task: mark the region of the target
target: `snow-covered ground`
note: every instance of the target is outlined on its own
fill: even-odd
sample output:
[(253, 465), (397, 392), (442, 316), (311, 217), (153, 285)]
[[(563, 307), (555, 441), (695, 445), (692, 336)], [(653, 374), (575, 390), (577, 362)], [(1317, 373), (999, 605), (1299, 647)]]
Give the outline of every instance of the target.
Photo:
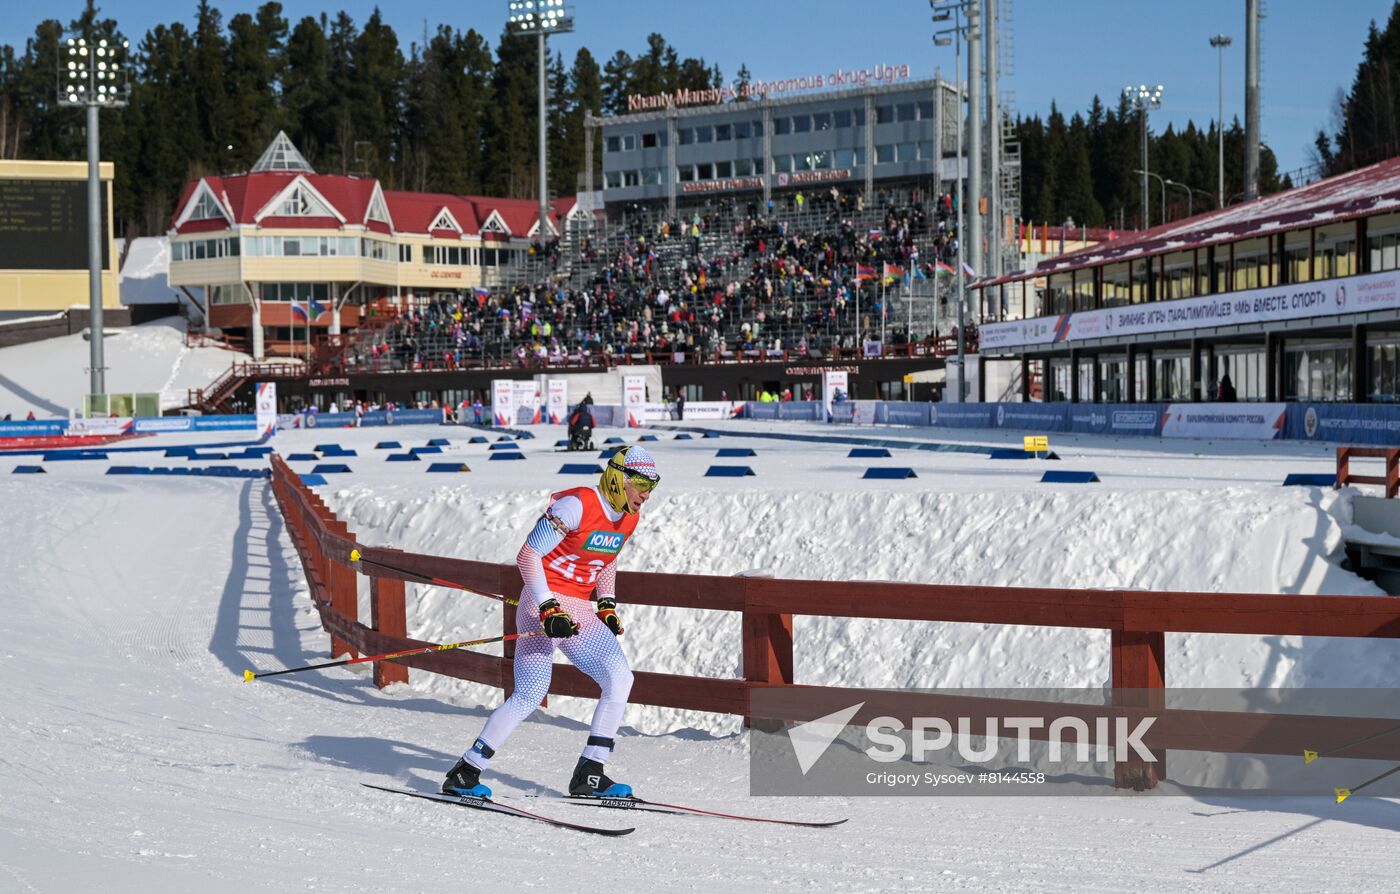
[[(216, 347), (185, 347), (185, 321), (177, 316), (130, 327), (106, 327), (103, 348), (108, 393), (160, 392), (162, 410), (185, 405), (188, 388), (206, 388), (235, 362), (250, 362), (250, 355)], [(0, 417), (10, 413), (14, 419), (23, 419), (31, 410), (37, 418), (66, 417), (71, 408), (80, 408), (89, 388), (90, 344), (83, 333), (0, 349)]]
[[(413, 671), (408, 685), (377, 691), (364, 665), (242, 683), (241, 673), (325, 660), (327, 646), (269, 487), (261, 481), (103, 477), (104, 463), (52, 463), (46, 476), (14, 476), (0, 458), (0, 533), (11, 561), (0, 583), (0, 725), (0, 890), (413, 891), (443, 888), (652, 891), (693, 890), (1239, 891), (1392, 889), (1400, 867), (1400, 804), (1359, 796), (1338, 807), (1329, 789), (1355, 782), (1344, 761), (1320, 766), (1316, 798), (748, 798), (747, 738), (731, 719), (631, 707), (611, 770), (646, 797), (771, 816), (851, 817), (837, 830), (788, 829), (703, 819), (551, 807), (555, 815), (638, 829), (623, 839), (601, 839), (361, 789), (360, 781), (433, 787), (479, 729), (499, 693)], [(725, 439), (648, 443), (664, 476), (620, 567), (727, 575), (764, 567), (780, 577), (1308, 593), (1378, 593), (1337, 564), (1353, 492), (1279, 487), (1285, 473), (1331, 470), (1331, 454), (1315, 446), (1056, 438), (1060, 468), (1095, 470), (1102, 485), (1038, 485), (1047, 463), (898, 450), (892, 460), (847, 460), (848, 447), (743, 437), (764, 430), (831, 434), (829, 426), (724, 423)], [(364, 543), (508, 562), (551, 491), (590, 479), (558, 474), (557, 429), (539, 428), (523, 462), (492, 462), (464, 429), (409, 427), (281, 433), (274, 443), (284, 454), (331, 441), (360, 451), (321, 493)], [(795, 646), (798, 682), (880, 686), (1101, 685), (1108, 672), (1108, 635), (1096, 631), (799, 618)], [(1400, 674), (1393, 642), (1176, 635), (1168, 639), (1168, 681), (1174, 685), (1395, 686)], [(637, 669), (732, 676), (738, 672), (738, 619), (708, 613), (622, 607), (625, 649)], [(489, 780), (503, 798), (561, 790), (583, 740), (590, 703), (553, 698), (498, 755)], [(434, 640), (498, 631), (500, 605), (455, 591), (410, 586), (410, 633)], [(408, 446), (445, 435), (471, 473), (429, 476), (423, 463), (386, 463), (373, 442), (393, 438)], [(1008, 434), (868, 429), (876, 437), (992, 443)], [(862, 481), (867, 465), (912, 466), (918, 479)], [(705, 479), (710, 463), (751, 464), (755, 478)], [(714, 459), (717, 446), (753, 446), (755, 458)], [(121, 463), (180, 464), (153, 454)], [(161, 434), (161, 445), (210, 439)]]

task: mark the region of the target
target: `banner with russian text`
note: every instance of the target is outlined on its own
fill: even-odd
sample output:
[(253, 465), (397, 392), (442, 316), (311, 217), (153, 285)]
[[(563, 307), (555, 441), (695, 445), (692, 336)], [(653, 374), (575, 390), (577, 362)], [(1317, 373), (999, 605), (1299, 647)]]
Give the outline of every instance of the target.
[(623, 375), (623, 402), (627, 427), (642, 427), (645, 420), (645, 405), (646, 377), (639, 375)]
[(255, 407), (256, 429), (260, 436), (276, 431), (277, 417), (277, 409), (276, 386), (275, 382), (261, 382), (256, 384), (256, 400)]
[(843, 401), (849, 397), (849, 373), (844, 370), (822, 370), (822, 399), (825, 419), (828, 423), (833, 421), (832, 405), (837, 402), (838, 393)]
[(568, 411), (568, 383), (566, 379), (548, 379), (548, 420), (550, 424), (563, 424), (567, 421)]
[(513, 425), (515, 420), (514, 381), (507, 379), (492, 380), (492, 415), (493, 425), (499, 427), (508, 427)]

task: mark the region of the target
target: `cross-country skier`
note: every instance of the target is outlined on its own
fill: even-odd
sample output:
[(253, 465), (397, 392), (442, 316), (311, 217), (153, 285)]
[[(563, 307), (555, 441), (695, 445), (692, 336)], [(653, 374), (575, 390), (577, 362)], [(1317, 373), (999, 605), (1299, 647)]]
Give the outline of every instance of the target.
[[(630, 797), (632, 787), (611, 781), (604, 772), (634, 679), (617, 638), (624, 632), (615, 609), (615, 558), (638, 524), (638, 512), (660, 480), (653, 457), (641, 446), (631, 446), (612, 455), (597, 487), (582, 487), (556, 492), (516, 557), (524, 585), (517, 612), (517, 630), (522, 633), (542, 631), (548, 636), (518, 640), (514, 663), (515, 691), (488, 719), (479, 737), (449, 772), (441, 788), (444, 793), (488, 798), (492, 791), (478, 779), (518, 725), (530, 715), (548, 693), (555, 642), (572, 663), (594, 679), (602, 688), (588, 737), (569, 784), (570, 795)], [(596, 588), (596, 610), (588, 601)]]

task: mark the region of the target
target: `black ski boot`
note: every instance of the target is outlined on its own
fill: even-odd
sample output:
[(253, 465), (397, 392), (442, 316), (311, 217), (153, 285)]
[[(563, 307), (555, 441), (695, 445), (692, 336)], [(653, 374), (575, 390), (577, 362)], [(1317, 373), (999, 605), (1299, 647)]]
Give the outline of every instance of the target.
[(463, 759), (459, 759), (447, 775), (442, 785), (441, 789), (444, 794), (477, 798), (490, 798), (492, 793), (488, 786), (479, 783), (480, 770)]
[(604, 765), (597, 761), (580, 757), (569, 786), (570, 795), (575, 796), (613, 798), (632, 798), (632, 788), (628, 785), (614, 782), (604, 774)]

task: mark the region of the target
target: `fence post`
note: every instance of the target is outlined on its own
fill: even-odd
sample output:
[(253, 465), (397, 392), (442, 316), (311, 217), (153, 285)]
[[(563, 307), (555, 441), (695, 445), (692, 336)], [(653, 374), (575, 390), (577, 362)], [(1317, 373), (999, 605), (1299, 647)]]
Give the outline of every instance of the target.
[[(358, 621), (358, 603), (357, 582), (355, 570), (327, 555), (326, 562), (328, 569), (328, 589), (333, 610), (344, 619), (353, 623)], [(332, 659), (346, 653), (351, 657), (357, 657), (355, 650), (343, 640), (332, 634)], [(334, 520), (334, 516), (327, 513), (331, 520), (324, 522), (326, 532), (346, 537), (350, 536), (347, 527), (342, 523)]]
[[(382, 634), (406, 638), (407, 634), (405, 602), (405, 586), (402, 580), (370, 576), (370, 589), (371, 626)], [(409, 679), (408, 667), (392, 662), (376, 661), (374, 665), (374, 682), (377, 687), (383, 688), (393, 683), (407, 683)]]
[[(1165, 633), (1160, 631), (1111, 630), (1111, 676), (1114, 704), (1123, 707), (1139, 707), (1162, 711), (1165, 706)], [(1116, 762), (1114, 766), (1115, 787), (1141, 791), (1153, 788), (1166, 774), (1166, 751), (1152, 750), (1157, 762), (1151, 763), (1138, 759)]]
[(1349, 463), (1350, 447), (1341, 446), (1337, 448), (1336, 459), (1336, 486), (1340, 488), (1347, 485), (1349, 476)]
[(1395, 498), (1400, 490), (1400, 449), (1391, 448), (1386, 454), (1386, 498)]
[[(742, 664), (745, 681), (750, 683), (793, 684), (793, 631), (791, 614), (752, 612), (745, 607), (742, 616)], [(766, 570), (740, 572), (739, 577), (773, 578), (772, 571)], [(752, 714), (745, 714), (744, 727), (751, 726)]]

